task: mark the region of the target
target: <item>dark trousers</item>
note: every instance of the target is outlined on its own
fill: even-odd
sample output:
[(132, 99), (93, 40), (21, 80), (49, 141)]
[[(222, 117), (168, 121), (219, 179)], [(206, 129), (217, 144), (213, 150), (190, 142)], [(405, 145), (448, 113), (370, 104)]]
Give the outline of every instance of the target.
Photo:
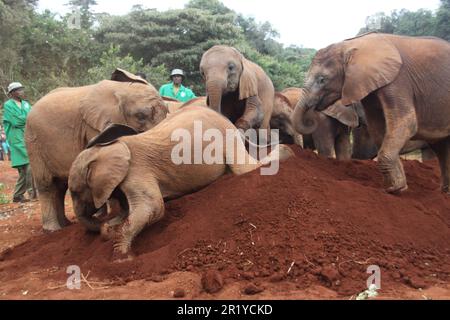
[(36, 197), (36, 193), (32, 177), (30, 165), (29, 164), (21, 166), (17, 168), (19, 175), (19, 177), (16, 184), (14, 194), (14, 199), (22, 197), (27, 191), (31, 199)]

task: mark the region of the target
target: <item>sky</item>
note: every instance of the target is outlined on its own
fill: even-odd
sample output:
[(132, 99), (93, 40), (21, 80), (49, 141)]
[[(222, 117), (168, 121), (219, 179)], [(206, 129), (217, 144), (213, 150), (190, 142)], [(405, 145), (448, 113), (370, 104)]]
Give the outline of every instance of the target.
[[(366, 17), (378, 12), (383, 12), (390, 14), (392, 10), (404, 8), (413, 11), (421, 8), (435, 10), (439, 7), (440, 0), (308, 0), (275, 0), (271, 1), (263, 0), (221, 0), (227, 7), (252, 18), (259, 22), (269, 21), (281, 36), (277, 40), (287, 46), (292, 44), (309, 48), (319, 49), (353, 36), (365, 25)], [(172, 9), (181, 9), (189, 0), (97, 0), (98, 5), (93, 8), (96, 13), (105, 12), (116, 15), (126, 14), (131, 9), (133, 5), (140, 4), (147, 8), (155, 8), (161, 11)], [(46, 9), (63, 14), (69, 11), (70, 7), (64, 5), (69, 0), (39, 0), (38, 10), (42, 11)]]

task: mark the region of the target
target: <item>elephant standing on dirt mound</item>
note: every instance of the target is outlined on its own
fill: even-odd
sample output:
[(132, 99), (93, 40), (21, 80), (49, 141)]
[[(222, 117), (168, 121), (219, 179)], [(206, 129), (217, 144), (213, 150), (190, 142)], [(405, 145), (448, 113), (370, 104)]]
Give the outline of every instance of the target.
[(306, 79), (305, 94), (295, 109), (296, 125), (301, 126), (305, 112), (310, 109), (323, 110), (341, 98), (343, 105), (348, 105), (361, 101), (366, 115), (370, 134), (378, 148), (378, 165), (384, 177), (387, 192), (397, 193), (407, 189), (406, 177), (399, 155), (400, 151), (410, 139), (423, 140), (429, 143), (439, 159), (442, 177), (442, 191), (449, 193), (450, 172), (450, 42), (431, 37), (413, 37), (370, 33), (335, 44), (319, 51), (314, 58)]
[(246, 130), (251, 128), (270, 129), (270, 121), (272, 114), (274, 99), (274, 88), (272, 82), (263, 69), (254, 63), (248, 60), (237, 50), (231, 47), (219, 45), (211, 48), (203, 54), (200, 65), (200, 72), (205, 80), (209, 107), (225, 116), (240, 129)]
[[(299, 128), (298, 123), (298, 119), (292, 117), (292, 122), (296, 126), (298, 133), (303, 134), (303, 144), (305, 149), (316, 149), (320, 155), (327, 157), (335, 157), (339, 160), (347, 160), (351, 159), (352, 148), (351, 146), (350, 135), (352, 128), (357, 127), (359, 122), (355, 107), (346, 107), (338, 101), (327, 109), (321, 112), (312, 111), (305, 115), (305, 122), (309, 121), (309, 125), (304, 127)], [(300, 88), (289, 88), (280, 92), (290, 101), (293, 110), (304, 94), (304, 90)]]
[[(187, 106), (169, 117), (153, 129), (138, 135), (121, 138), (123, 126), (113, 126), (106, 130), (91, 142), (92, 147), (82, 152), (74, 162), (70, 172), (69, 185), (74, 205), (74, 210), (80, 222), (92, 231), (100, 231), (105, 238), (115, 239), (115, 250), (116, 258), (121, 258), (129, 253), (133, 239), (139, 234), (144, 227), (161, 219), (164, 213), (164, 199), (178, 197), (197, 190), (208, 185), (227, 172), (227, 168), (238, 175), (252, 171), (273, 160), (285, 159), (294, 153), (286, 146), (278, 147), (279, 155), (272, 153), (261, 161), (257, 161), (248, 154), (236, 128), (229, 120), (212, 110), (203, 107)], [(237, 137), (231, 147), (225, 138), (219, 143), (220, 147), (214, 149), (216, 162), (206, 164), (206, 159), (200, 164), (194, 164), (194, 155), (189, 154), (186, 162), (179, 164), (174, 157), (186, 152), (176, 149), (179, 142), (171, 137), (177, 129), (189, 133), (182, 142), (188, 142), (190, 151), (195, 142), (195, 136), (200, 133), (193, 130), (199, 120), (204, 133), (214, 128), (223, 137), (227, 137), (227, 130), (231, 130)], [(122, 214), (103, 223), (92, 215), (101, 208), (111, 196), (117, 197), (122, 204)], [(200, 146), (202, 155), (211, 146), (204, 141)], [(125, 128), (127, 135), (130, 128)], [(244, 160), (237, 163), (236, 159)]]
[(163, 120), (167, 114), (167, 109), (155, 88), (142, 79), (123, 71), (116, 71), (113, 76), (127, 82), (112, 81), (106, 80), (94, 85), (76, 88), (62, 88), (52, 91), (37, 102), (30, 113), (27, 120), (25, 137), (29, 156), (34, 178), (39, 192), (41, 206), (43, 227), (47, 231), (56, 231), (69, 224), (64, 211), (64, 199), (67, 189), (67, 181), (71, 164), (79, 153), (84, 149), (90, 139), (96, 136), (111, 123), (119, 123), (126, 124), (141, 132), (148, 130)]

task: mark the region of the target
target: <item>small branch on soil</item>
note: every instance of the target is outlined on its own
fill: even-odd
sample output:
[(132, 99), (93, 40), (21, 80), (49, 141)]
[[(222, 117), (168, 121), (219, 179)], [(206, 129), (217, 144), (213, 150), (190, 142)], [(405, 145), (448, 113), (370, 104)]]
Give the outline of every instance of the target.
[(187, 252), (193, 250), (190, 248), (186, 248), (188, 249), (185, 249), (179, 253), (177, 254), (177, 258), (178, 257)]
[[(93, 281), (88, 281), (87, 278), (89, 277), (90, 273), (90, 271), (89, 271), (86, 276), (82, 273), (81, 274), (81, 278), (82, 278), (80, 282), (85, 283), (91, 290), (95, 290), (108, 289), (112, 283), (108, 283)], [(54, 290), (63, 288), (67, 288), (67, 284), (63, 284), (63, 285), (51, 287), (47, 287), (47, 290)], [(100, 287), (94, 287), (93, 284), (100, 285)], [(44, 291), (46, 290), (43, 290), (38, 293)]]
[(307, 263), (308, 263), (314, 267), (316, 267), (316, 265), (309, 260), (305, 254), (304, 255), (305, 259)]
[(290, 273), (292, 269), (295, 264), (295, 261), (293, 261), (290, 266), (287, 272), (288, 275)]
[(369, 258), (365, 261), (361, 262), (362, 261), (350, 260), (344, 261), (338, 264), (338, 269), (340, 268), (342, 264), (351, 262), (361, 265), (367, 265), (367, 263), (371, 260), (376, 259), (372, 257), (371, 257)]
[[(110, 284), (108, 283), (95, 282), (93, 281), (89, 282), (87, 279), (90, 273), (90, 270), (85, 278), (85, 276), (81, 273), (82, 280), (84, 281), (91, 290), (96, 290), (107, 289), (110, 287), (108, 286), (104, 286)], [(104, 287), (95, 287), (91, 286), (91, 283), (95, 283), (100, 285)]]

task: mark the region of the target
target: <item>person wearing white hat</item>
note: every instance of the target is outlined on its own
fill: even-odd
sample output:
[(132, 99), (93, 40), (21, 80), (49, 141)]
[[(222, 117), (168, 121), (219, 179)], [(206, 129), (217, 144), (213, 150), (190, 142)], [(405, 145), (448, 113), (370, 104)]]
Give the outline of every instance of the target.
[(173, 69), (170, 76), (172, 82), (164, 85), (160, 88), (159, 92), (162, 97), (167, 97), (175, 99), (182, 102), (186, 102), (196, 97), (196, 96), (191, 89), (187, 88), (182, 85), (182, 80), (183, 82), (185, 76), (183, 70), (179, 69)]
[(30, 198), (36, 198), (36, 193), (34, 189), (32, 179), (28, 156), (25, 145), (24, 136), (25, 127), (27, 116), (31, 109), (31, 106), (29, 102), (25, 100), (24, 86), (18, 82), (13, 82), (7, 88), (10, 99), (4, 103), (3, 124), (5, 130), (6, 138), (10, 148), (10, 155), (12, 167), (17, 169), (19, 173), (19, 177), (14, 191), (13, 202), (25, 202), (30, 200), (24, 197), (25, 192), (28, 191)]

